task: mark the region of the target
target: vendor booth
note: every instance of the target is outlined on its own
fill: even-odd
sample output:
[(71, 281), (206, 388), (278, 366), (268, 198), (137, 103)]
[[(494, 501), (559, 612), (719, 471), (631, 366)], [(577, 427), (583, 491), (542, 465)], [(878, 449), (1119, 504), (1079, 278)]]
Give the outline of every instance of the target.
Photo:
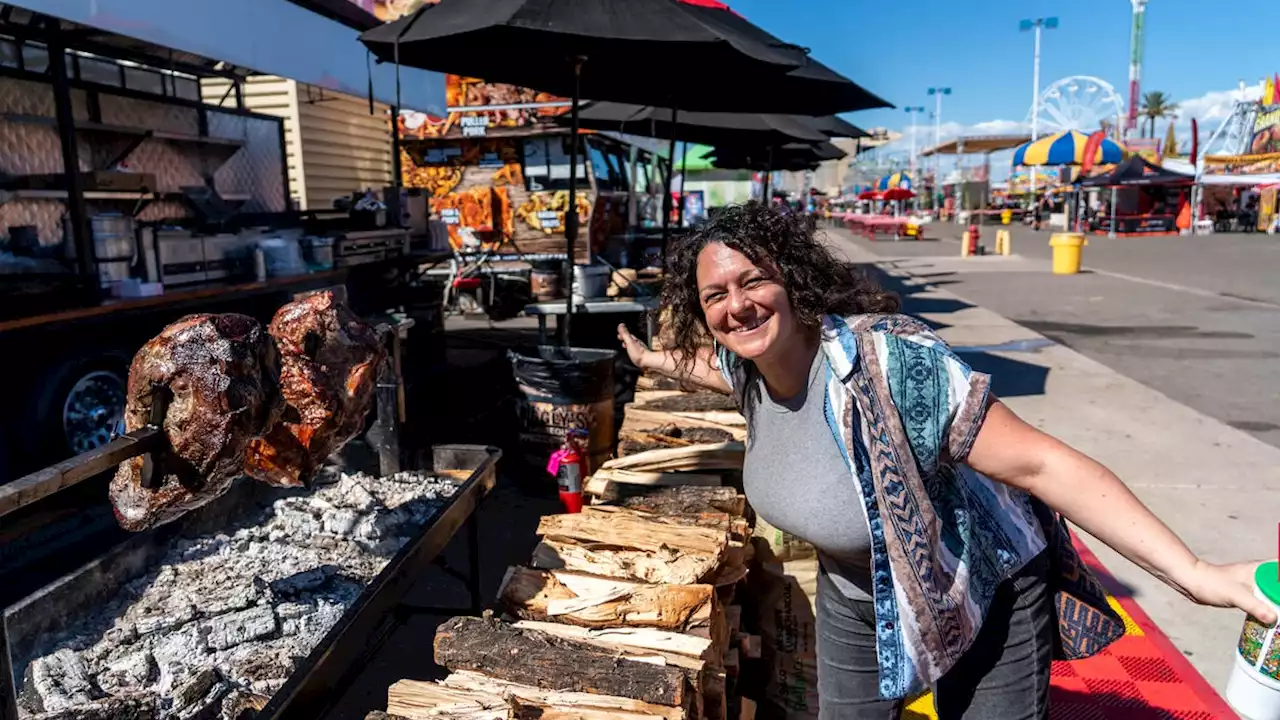
[[(943, 219), (956, 217), (958, 212), (966, 212), (966, 219), (972, 211), (980, 211), (987, 207), (987, 196), (989, 192), (990, 154), (1015, 148), (1031, 139), (1028, 135), (986, 135), (980, 136), (963, 136), (923, 150), (920, 154), (922, 158), (949, 155), (956, 157), (956, 167), (946, 178), (937, 177), (932, 191), (925, 194), (933, 196), (940, 207)], [(972, 155), (981, 155), (980, 164), (966, 166), (962, 158)]]
[(1179, 231), (1178, 218), (1183, 209), (1190, 201), (1189, 195), (1195, 176), (1178, 173), (1153, 164), (1139, 155), (1134, 155), (1108, 171), (1080, 180), (1077, 184), (1080, 189), (1108, 188), (1114, 191), (1103, 202), (1102, 210), (1096, 214), (1091, 224), (1097, 231), (1122, 236), (1175, 234)]

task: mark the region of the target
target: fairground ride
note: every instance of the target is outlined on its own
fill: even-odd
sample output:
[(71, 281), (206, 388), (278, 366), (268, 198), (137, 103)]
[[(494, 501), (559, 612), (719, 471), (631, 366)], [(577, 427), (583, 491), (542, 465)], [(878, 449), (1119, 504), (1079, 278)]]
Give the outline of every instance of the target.
[(1072, 130), (1088, 133), (1101, 128), (1103, 121), (1114, 122), (1123, 115), (1124, 105), (1121, 97), (1112, 85), (1097, 77), (1077, 75), (1060, 79), (1049, 85), (1040, 93), (1038, 104), (1030, 109), (1028, 123), (1034, 118), (1042, 136)]

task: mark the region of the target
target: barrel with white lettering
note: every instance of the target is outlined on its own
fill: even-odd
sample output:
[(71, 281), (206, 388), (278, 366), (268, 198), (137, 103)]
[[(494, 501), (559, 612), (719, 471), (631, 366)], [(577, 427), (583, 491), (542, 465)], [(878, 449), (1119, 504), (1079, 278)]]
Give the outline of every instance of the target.
[(614, 435), (614, 351), (591, 349), (541, 346), (533, 350), (507, 353), (521, 394), (517, 403), (520, 422), (521, 457), (532, 467), (545, 467), (548, 457), (565, 443), (566, 434), (575, 429), (585, 430), (587, 434), (582, 443), (587, 459), (587, 472), (593, 472), (609, 459)]

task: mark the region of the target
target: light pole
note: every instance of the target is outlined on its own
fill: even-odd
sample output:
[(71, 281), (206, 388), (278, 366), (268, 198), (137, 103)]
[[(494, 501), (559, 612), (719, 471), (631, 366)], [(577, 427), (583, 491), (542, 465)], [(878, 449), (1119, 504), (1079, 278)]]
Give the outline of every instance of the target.
[[(926, 112), (924, 106), (909, 106), (904, 108), (910, 117), (909, 123), (910, 147), (910, 170), (913, 175), (916, 170), (916, 146), (914, 114)], [(916, 178), (912, 178), (913, 182)]]
[(942, 104), (942, 99), (944, 95), (951, 95), (952, 89), (948, 87), (931, 87), (927, 89), (927, 94), (935, 97), (934, 127), (935, 131), (934, 164), (934, 186), (936, 195), (936, 188), (940, 186), (939, 182), (940, 174), (940, 153), (937, 152), (941, 144), (940, 135)]
[(909, 173), (913, 186), (918, 181), (917, 168), (916, 143), (915, 131), (916, 127), (914, 120), (915, 114), (923, 113), (926, 109), (922, 106), (909, 106), (904, 108), (911, 118), (909, 130), (910, 138), (910, 146)]
[[(1031, 110), (1031, 141), (1038, 139), (1038, 117), (1041, 46), (1041, 37), (1042, 29), (1054, 29), (1058, 27), (1058, 20), (1055, 16), (1050, 18), (1023, 19), (1019, 26), (1021, 32), (1034, 31), (1033, 97), (1033, 104)], [(1033, 166), (1030, 170), (1030, 188), (1033, 200), (1036, 188), (1036, 173)]]

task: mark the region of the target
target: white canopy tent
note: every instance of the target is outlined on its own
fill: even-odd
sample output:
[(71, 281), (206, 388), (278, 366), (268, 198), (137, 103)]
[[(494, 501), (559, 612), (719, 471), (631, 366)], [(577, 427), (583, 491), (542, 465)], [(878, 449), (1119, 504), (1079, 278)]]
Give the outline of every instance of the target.
[(1270, 173), (1268, 174), (1233, 175), (1203, 175), (1198, 183), (1205, 186), (1240, 186), (1249, 187), (1276, 184), (1280, 184), (1280, 173)]

